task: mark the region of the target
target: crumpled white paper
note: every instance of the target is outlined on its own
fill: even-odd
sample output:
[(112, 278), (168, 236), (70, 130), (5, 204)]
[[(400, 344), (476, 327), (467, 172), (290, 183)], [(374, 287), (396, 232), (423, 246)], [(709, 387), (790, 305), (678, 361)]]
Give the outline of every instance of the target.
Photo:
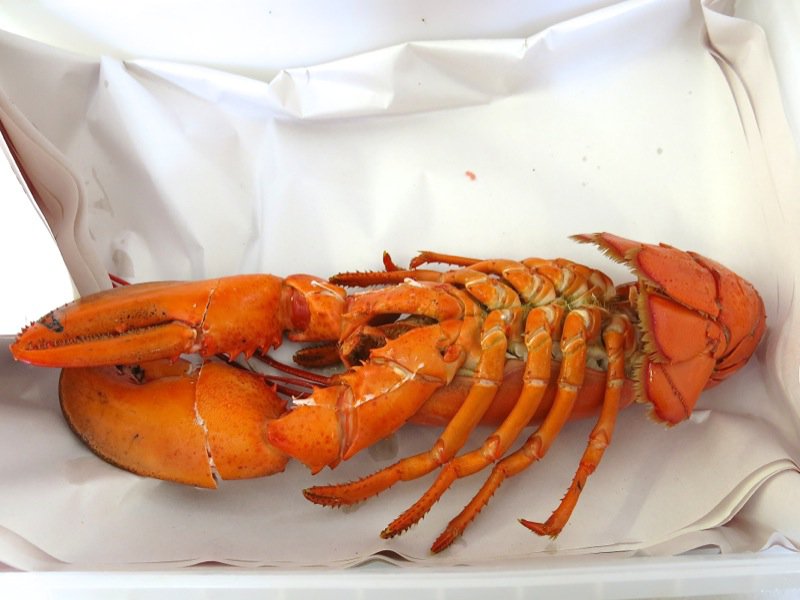
[[(627, 552), (677, 553), (710, 543), (726, 549), (757, 549), (776, 533), (795, 541), (796, 521), (776, 531), (752, 526), (762, 515), (739, 511), (763, 484), (795, 475), (798, 454), (797, 309), (793, 294), (799, 264), (794, 236), (796, 176), (780, 166), (795, 159), (773, 81), (763, 74), (770, 56), (757, 52), (757, 31), (728, 15), (723, 2), (628, 1), (588, 12), (518, 39), (404, 43), (328, 63), (283, 71), (268, 83), (208, 68), (150, 59), (126, 61), (80, 57), (0, 32), (0, 115), (27, 172), (79, 289), (85, 293), (106, 285), (105, 271), (136, 281), (255, 272), (328, 274), (345, 269), (376, 268), (385, 248), (401, 263), (422, 247), (477, 256), (564, 256), (605, 269), (619, 282), (627, 277), (624, 268), (565, 238), (571, 233), (606, 230), (644, 241), (663, 241), (713, 257), (750, 279), (765, 297), (771, 331), (755, 359), (735, 379), (705, 394), (692, 420), (668, 431), (647, 421), (640, 406), (621, 414), (614, 442), (586, 489), (568, 527), (555, 542), (531, 536), (515, 518), (545, 519), (569, 484), (592, 423), (571, 423), (543, 462), (505, 485), (460, 541), (440, 557), (428, 556), (427, 546), (481, 483), (480, 475), (457, 484), (421, 524), (396, 540), (381, 541), (376, 534), (427, 487), (428, 480), (405, 484), (352, 511), (327, 511), (300, 501), (299, 490), (316, 482), (348, 480), (390, 463), (381, 448), (313, 478), (298, 465), (271, 479), (225, 483), (214, 493), (136, 477), (96, 460), (66, 429), (55, 402), (56, 375), (1, 360), (4, 385), (0, 395), (0, 438), (16, 452), (0, 455), (4, 492), (0, 497), (0, 560), (25, 569), (51, 560), (84, 566), (166, 564), (171, 566), (213, 561), (244, 565), (354, 565), (380, 553), (438, 564), (483, 564), (552, 553)], [(438, 432), (411, 427), (398, 436), (398, 456), (424, 449)], [(759, 90), (752, 88), (752, 72), (762, 72)]]

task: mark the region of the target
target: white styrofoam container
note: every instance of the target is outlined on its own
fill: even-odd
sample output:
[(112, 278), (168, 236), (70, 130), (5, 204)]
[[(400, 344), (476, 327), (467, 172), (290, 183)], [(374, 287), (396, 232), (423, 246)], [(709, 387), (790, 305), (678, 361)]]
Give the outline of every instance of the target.
[(550, 560), (537, 560), (535, 566), (484, 568), (399, 568), (376, 563), (349, 570), (316, 569), (310, 570), (258, 569), (254, 570), (214, 565), (177, 570), (10, 572), (0, 574), (0, 587), (5, 598), (70, 598), (91, 600), (104, 597), (149, 598), (256, 598), (319, 599), (344, 598), (398, 598), (440, 599), (500, 597), (553, 599), (624, 600), (639, 598), (717, 598), (789, 600), (796, 597), (800, 586), (800, 562), (796, 554), (768, 553), (717, 556), (695, 555), (666, 558), (615, 558), (611, 556), (574, 557), (554, 557)]
[[(173, 570), (157, 567), (150, 571), (111, 571), (105, 572), (73, 570), (22, 573), (10, 569), (0, 575), (0, 587), (12, 594), (25, 593), (26, 597), (99, 597), (110, 591), (122, 592), (132, 597), (161, 597), (179, 591), (188, 597), (265, 597), (326, 597), (351, 596), (355, 592), (366, 597), (415, 594), (420, 597), (469, 597), (499, 592), (520, 597), (580, 597), (593, 598), (694, 597), (737, 594), (750, 596), (789, 597), (800, 585), (800, 558), (793, 552), (768, 551), (759, 553), (713, 556), (697, 553), (671, 558), (597, 556), (539, 558), (534, 566), (516, 564), (485, 568), (434, 568), (416, 567), (400, 569), (377, 561), (352, 570), (306, 569), (302, 570), (258, 569), (253, 570), (212, 565)], [(72, 290), (62, 280), (52, 294), (56, 304)], [(21, 282), (20, 274), (2, 272), (7, 282)], [(790, 59), (779, 54), (776, 65), (793, 64)], [(800, 108), (795, 104), (788, 104), (787, 112), (791, 118)], [(31, 227), (32, 234), (41, 235), (43, 230), (40, 223)], [(44, 259), (47, 264), (59, 265), (52, 255)], [(785, 101), (792, 99), (792, 92), (786, 92)], [(30, 318), (27, 312), (22, 312), (24, 321)], [(782, 5), (797, 7), (797, 2)]]

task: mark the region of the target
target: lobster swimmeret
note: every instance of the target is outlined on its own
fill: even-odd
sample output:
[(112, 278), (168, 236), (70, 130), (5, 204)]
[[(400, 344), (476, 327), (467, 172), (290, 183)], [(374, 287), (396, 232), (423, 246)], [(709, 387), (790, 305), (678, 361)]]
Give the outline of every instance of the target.
[[(406, 458), (356, 482), (312, 487), (303, 492), (314, 503), (336, 507), (366, 500), (398, 482), (439, 471), (428, 491), (381, 533), (384, 538), (397, 535), (419, 521), (455, 480), (493, 466), (482, 488), (432, 545), (435, 552), (445, 549), (480, 511), (502, 482), (542, 458), (570, 417), (599, 415), (573, 480), (561, 503), (545, 522), (520, 521), (537, 534), (556, 536), (567, 522), (585, 484), (610, 442), (618, 410), (634, 401), (651, 403), (653, 418), (670, 425), (688, 418), (700, 393), (742, 368), (757, 347), (765, 328), (764, 304), (752, 285), (714, 261), (664, 245), (647, 245), (604, 233), (575, 236), (577, 241), (593, 243), (634, 272), (636, 281), (615, 287), (604, 273), (563, 259), (483, 260), (422, 252), (405, 271), (385, 257), (386, 271), (340, 274), (327, 281), (309, 276), (246, 275), (199, 282), (139, 284), (93, 295), (59, 308), (25, 329), (11, 347), (16, 359), (38, 365), (64, 367), (60, 382), (61, 406), (71, 427), (97, 455), (134, 473), (214, 488), (216, 478), (235, 479), (280, 473), (291, 456), (316, 472), (348, 459), (411, 421), (447, 425), (430, 451)], [(288, 405), (265, 378), (224, 361), (209, 361), (189, 371), (179, 355), (245, 357), (279, 346), (285, 333), (292, 341), (328, 342), (328, 346), (299, 352), (295, 360), (305, 366), (326, 361), (331, 352), (347, 367), (340, 375), (321, 379), (311, 394)], [(479, 448), (461, 452), (478, 423), (494, 423), (496, 427)], [(508, 452), (525, 427), (540, 423), (517, 451)], [(446, 263), (452, 270), (419, 268), (428, 263)], [(342, 286), (370, 288), (348, 296)], [(113, 365), (136, 365), (124, 373)]]

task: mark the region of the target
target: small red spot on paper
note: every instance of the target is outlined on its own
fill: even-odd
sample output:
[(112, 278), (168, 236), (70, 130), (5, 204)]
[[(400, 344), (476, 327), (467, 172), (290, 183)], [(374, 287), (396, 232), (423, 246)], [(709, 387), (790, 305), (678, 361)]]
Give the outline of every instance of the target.
[(468, 169), (465, 173), (465, 174), (471, 181), (475, 181), (477, 177), (475, 173), (469, 170)]

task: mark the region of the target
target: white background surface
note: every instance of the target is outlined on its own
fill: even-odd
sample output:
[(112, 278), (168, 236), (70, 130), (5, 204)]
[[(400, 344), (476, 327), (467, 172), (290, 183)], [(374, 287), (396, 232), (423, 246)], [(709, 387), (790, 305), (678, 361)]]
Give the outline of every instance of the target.
[[(2, 211), (3, 217), (0, 226), (0, 255), (7, 258), (0, 263), (0, 275), (5, 282), (7, 291), (0, 307), (0, 335), (11, 335), (55, 306), (73, 299), (73, 287), (66, 268), (51, 233), (39, 211), (29, 199), (24, 187), (25, 183), (10, 161), (10, 154), (4, 154), (0, 158), (0, 196), (3, 200)], [(16, 255), (21, 260), (12, 260)]]
[[(251, 75), (264, 76), (265, 79), (270, 78), (272, 74), (267, 66), (261, 73), (254, 69), (253, 65), (249, 65), (244, 61), (237, 58), (237, 53), (235, 49), (238, 45), (235, 43), (231, 43), (225, 47), (230, 47), (232, 56), (228, 58), (231, 64), (242, 72)], [(415, 34), (414, 38), (423, 37), (418, 28), (426, 26), (431, 22), (435, 22), (437, 17), (438, 12), (425, 18), (424, 22), (420, 16), (420, 24), (417, 24), (415, 18), (409, 17), (406, 21), (399, 20), (400, 25), (404, 23), (408, 26), (405, 29), (401, 27), (400, 29), (404, 29), (398, 36)], [(75, 23), (82, 23), (91, 22), (83, 18), (80, 19), (76, 18), (67, 19), (62, 17), (55, 19), (55, 26), (51, 21), (50, 24), (52, 27), (51, 31), (60, 31), (63, 36), (65, 31), (69, 31), (70, 27), (68, 26), (76, 27)], [(180, 59), (182, 55), (174, 50), (169, 51), (169, 49), (159, 48), (155, 55), (160, 55), (161, 58), (167, 58)], [(280, 56), (276, 58), (277, 64), (280, 64), (280, 60), (283, 60), (291, 64), (292, 60), (296, 60), (298, 64), (304, 64), (304, 61), (308, 60), (310, 56), (292, 56), (294, 57), (288, 56)], [(370, 47), (374, 43), (376, 48), (382, 45), (374, 40), (367, 39), (362, 41), (363, 46), (356, 48), (346, 48), (343, 50), (344, 54), (356, 49), (361, 50)], [(25, 31), (26, 34), (31, 34), (33, 30), (41, 24), (48, 24), (48, 19), (33, 19), (27, 23), (28, 30)], [(498, 31), (490, 32), (491, 34), (496, 35), (504, 31), (504, 26), (507, 28), (511, 28), (511, 23), (501, 23), (498, 27)], [(136, 50), (131, 50), (131, 47), (121, 43), (122, 48), (128, 48), (121, 53), (123, 54), (130, 53), (135, 56), (137, 55)], [(14, 14), (8, 14), (11, 19), (20, 18), (18, 12)], [(313, 40), (321, 39), (322, 35), (310, 35), (310, 39), (315, 39)], [(8, 5), (17, 11), (21, 6), (12, 4)], [(351, 36), (342, 36), (348, 39), (358, 39), (357, 36)], [(323, 48), (319, 48), (320, 52), (331, 46), (323, 44)], [(99, 46), (92, 46), (89, 48), (93, 53)], [(344, 27), (344, 25), (341, 25), (341, 21), (333, 21), (334, 24), (338, 24), (339, 26)], [(65, 293), (66, 289), (64, 285), (59, 293)], [(22, 316), (23, 321), (31, 317), (28, 316)], [(337, 30), (337, 38), (339, 33), (349, 33), (346, 31), (342, 32)], [(41, 33), (38, 29), (36, 35), (46, 35)], [(30, 307), (26, 305), (24, 309), (29, 311)], [(59, 10), (54, 10), (55, 14), (59, 14)], [(444, 37), (447, 37), (447, 31), (444, 32)], [(452, 12), (452, 6), (447, 8)], [(247, 39), (247, 36), (242, 36), (242, 39)], [(208, 58), (207, 62), (211, 62), (211, 58)], [(87, 49), (87, 47), (82, 47), (81, 50)], [(41, 233), (41, 227), (37, 228)], [(94, 43), (98, 44), (99, 42), (95, 40)], [(412, 8), (418, 8), (420, 7), (412, 6)], [(786, 3), (786, 5), (790, 5), (792, 3)], [(218, 63), (213, 66), (219, 66)], [(32, 229), (37, 230), (35, 226)], [(87, 17), (87, 15), (83, 15), (83, 17)], [(168, 35), (166, 39), (170, 39)], [(292, 47), (288, 45), (284, 47)], [(298, 45), (294, 45), (295, 49)], [(313, 50), (313, 43), (311, 47)], [(98, 13), (92, 13), (96, 15)], [(284, 30), (283, 28), (277, 28)], [(53, 259), (44, 259), (49, 260)]]

